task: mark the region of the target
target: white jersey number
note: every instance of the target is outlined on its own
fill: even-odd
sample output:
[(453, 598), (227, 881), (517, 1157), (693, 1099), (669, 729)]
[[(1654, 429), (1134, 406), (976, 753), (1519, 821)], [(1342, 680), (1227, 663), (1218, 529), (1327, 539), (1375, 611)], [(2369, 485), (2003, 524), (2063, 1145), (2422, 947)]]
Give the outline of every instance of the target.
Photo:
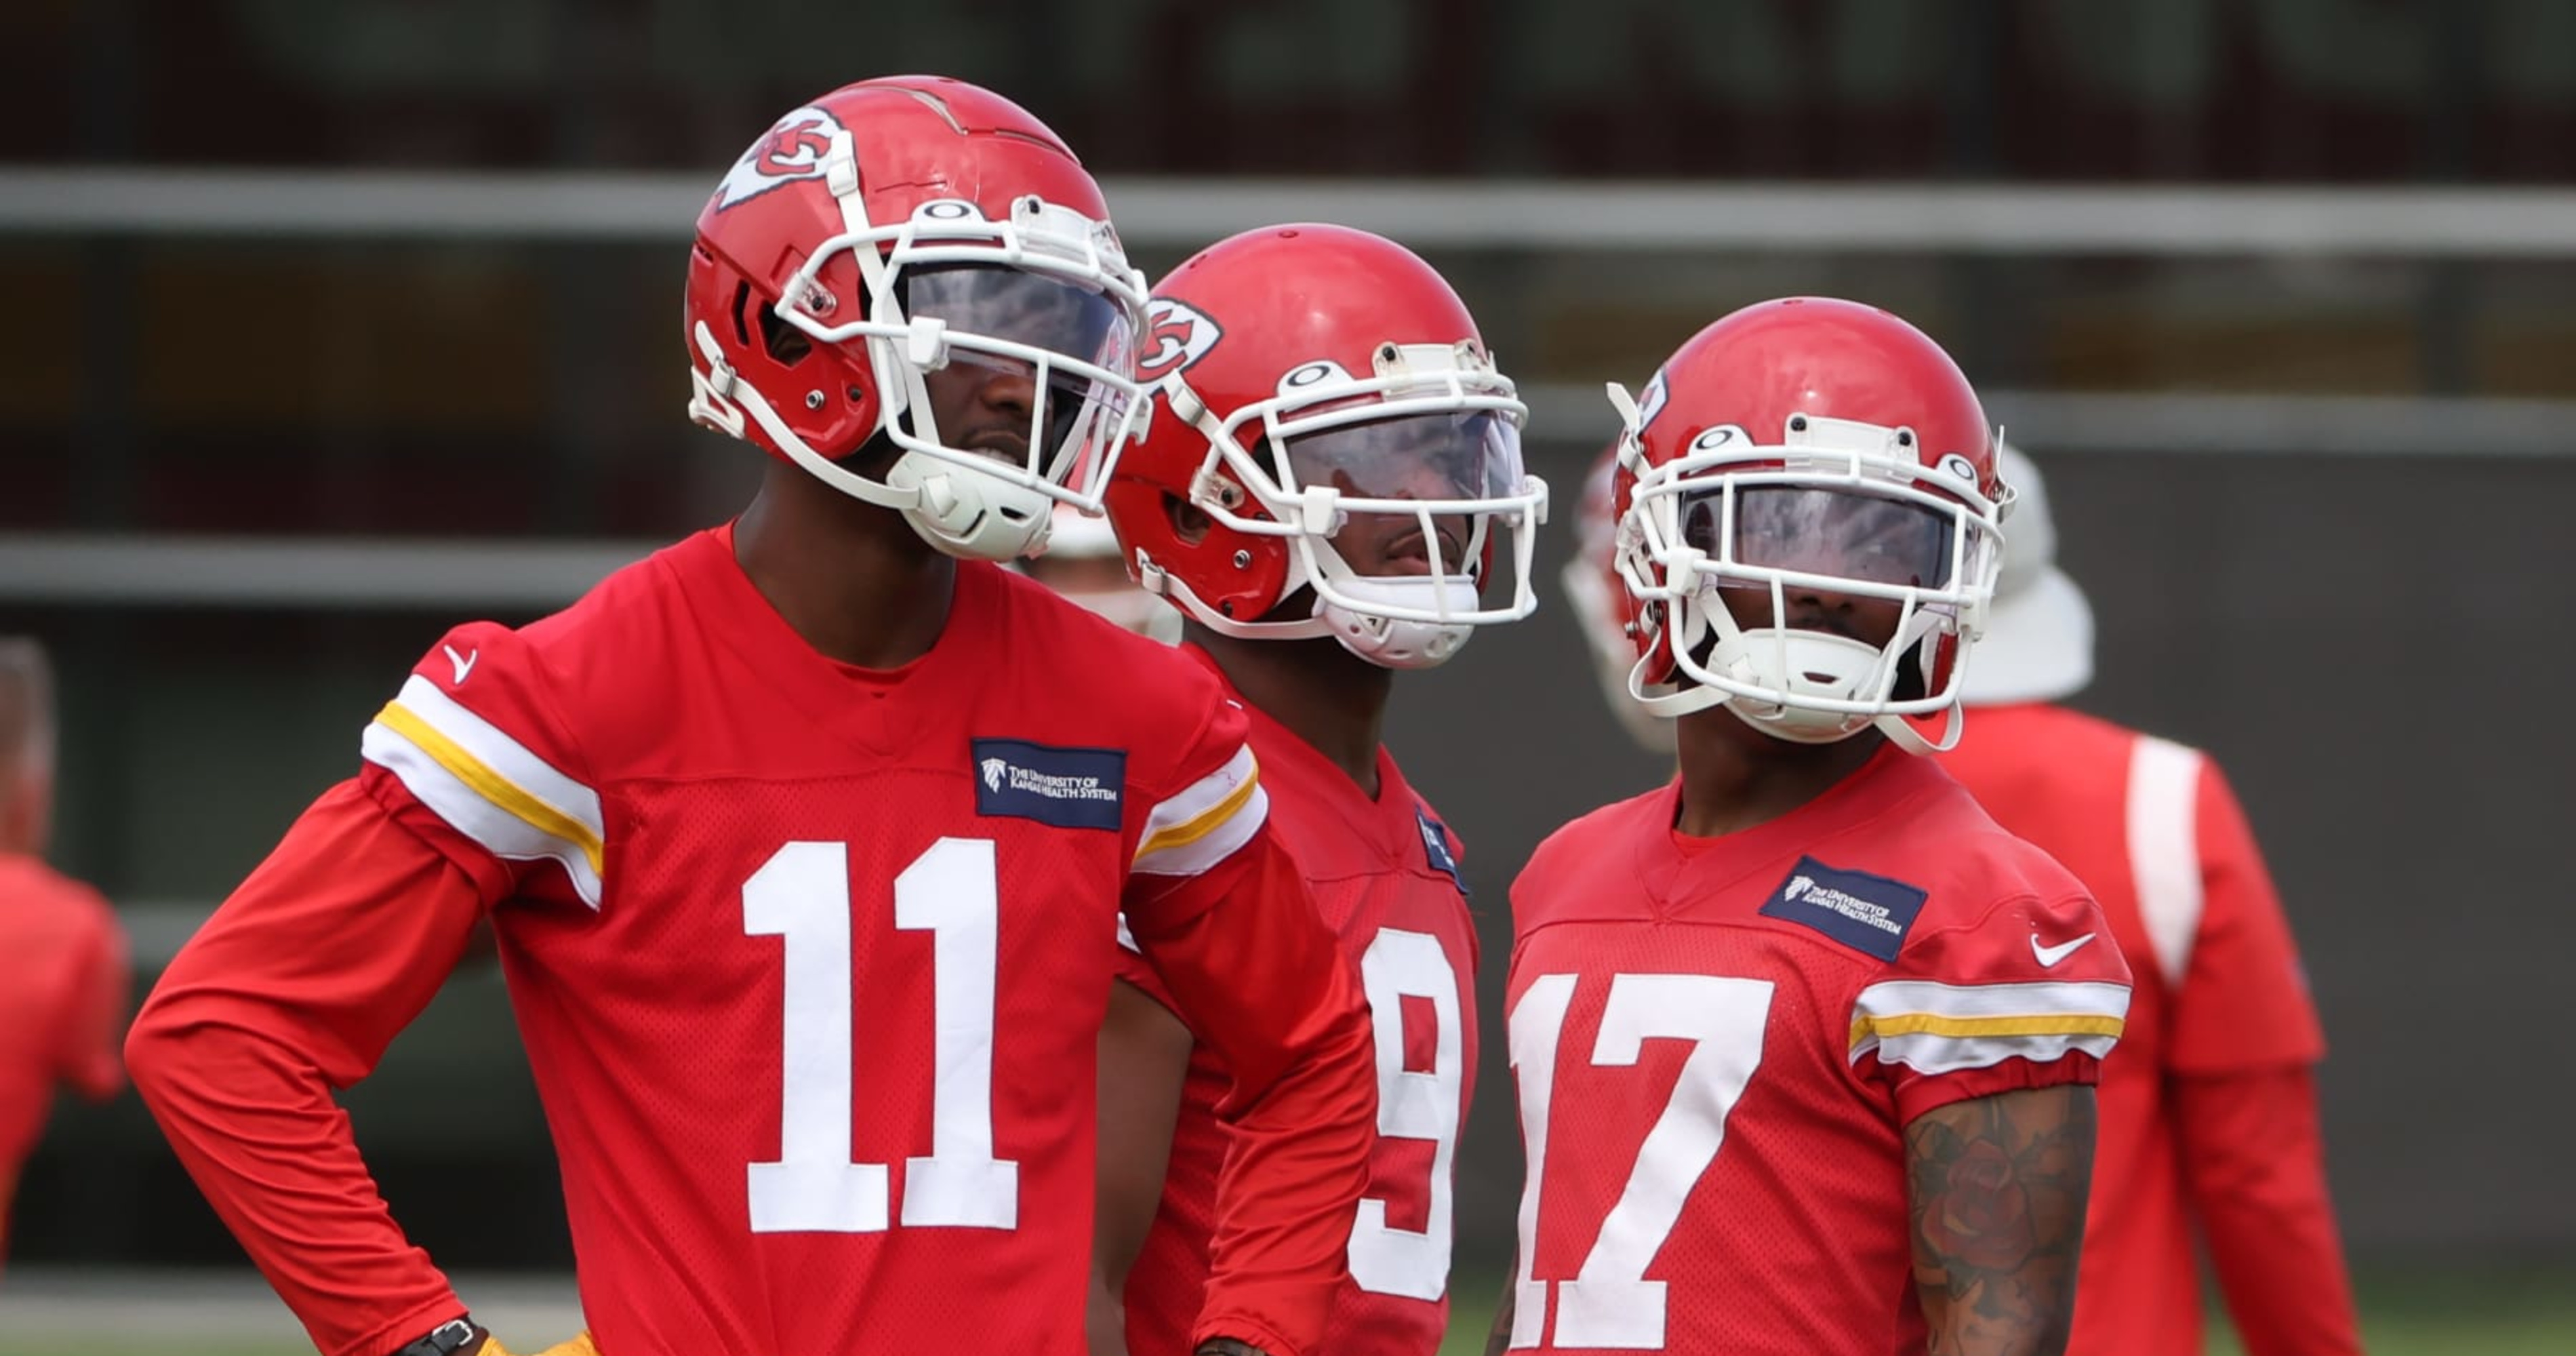
[[(1435, 1301), (1445, 1292), (1452, 1250), (1452, 1192), (1464, 1070), (1458, 977), (1436, 938), (1424, 933), (1382, 928), (1365, 952), (1360, 967), (1376, 1040), (1379, 1137), (1427, 1140), (1433, 1145), (1428, 1216), (1421, 1232), (1389, 1226), (1386, 1199), (1362, 1198), (1348, 1247), (1348, 1265), (1355, 1284), (1370, 1292)], [(1436, 1030), (1430, 1071), (1406, 1069), (1403, 1000), (1408, 995), (1430, 1002)]]
[[(780, 1157), (748, 1165), (750, 1228), (755, 1232), (876, 1232), (889, 1228), (889, 1165), (851, 1162), (853, 1089), (851, 894), (845, 843), (792, 841), (778, 850), (742, 887), (746, 933), (782, 938), (785, 973)], [(995, 1158), (991, 1095), (998, 924), (997, 872), (990, 840), (942, 837), (895, 878), (895, 927), (932, 934), (935, 1084), (930, 1155), (905, 1160), (902, 1226), (1016, 1227), (1018, 1164)]]
[[(1692, 1043), (1670, 1097), (1643, 1141), (1625, 1185), (1574, 1278), (1557, 1281), (1555, 1347), (1658, 1350), (1665, 1344), (1667, 1285), (1643, 1275), (1670, 1235), (1689, 1194), (1722, 1147), (1725, 1122), (1759, 1066), (1774, 985), (1769, 981), (1684, 974), (1622, 974), (1614, 975), (1590, 1061), (1597, 1067), (1635, 1066), (1646, 1039), (1681, 1039)], [(1546, 1322), (1550, 1283), (1534, 1277), (1549, 1119), (1560, 1037), (1577, 981), (1573, 974), (1549, 974), (1534, 980), (1508, 1018), (1508, 1037), (1526, 1141), (1527, 1177), (1518, 1217), (1519, 1263), (1510, 1347), (1537, 1347)]]

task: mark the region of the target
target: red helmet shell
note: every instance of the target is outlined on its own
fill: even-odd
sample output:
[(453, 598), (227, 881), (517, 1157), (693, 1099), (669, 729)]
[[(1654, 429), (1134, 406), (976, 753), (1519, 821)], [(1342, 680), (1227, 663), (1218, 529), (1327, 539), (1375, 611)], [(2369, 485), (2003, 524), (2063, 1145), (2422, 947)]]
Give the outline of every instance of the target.
[[(1624, 518), (1633, 502), (1638, 467), (1665, 466), (1691, 454), (1702, 434), (1728, 424), (1743, 429), (1758, 446), (1777, 446), (1800, 419), (1826, 419), (1911, 430), (1913, 454), (1927, 473), (1922, 485), (1937, 491), (1946, 483), (1994, 502), (2003, 497), (1992, 430), (1972, 385), (1945, 351), (1914, 325), (1880, 308), (1833, 298), (1799, 297), (1756, 303), (1719, 319), (1689, 338), (1661, 367), (1639, 400), (1634, 463), (1624, 457), (1613, 483), (1613, 508)], [(1662, 618), (1623, 590), (1639, 654), (1653, 653), (1664, 640)], [(1958, 642), (1945, 637), (1928, 677), (1936, 688), (1947, 680)], [(1668, 650), (1650, 675), (1655, 682), (1671, 680), (1674, 659)], [(1751, 459), (1737, 470), (1777, 465)]]
[[(1365, 379), (1389, 349), (1417, 345), (1466, 346), (1482, 358), (1482, 340), (1465, 304), (1435, 269), (1403, 246), (1367, 232), (1333, 225), (1297, 224), (1253, 230), (1217, 243), (1181, 264), (1154, 288), (1139, 345), (1138, 378), (1149, 387), (1177, 372), (1212, 417), (1220, 421), (1293, 389), (1305, 373), (1341, 372)], [(1229, 509), (1246, 518), (1277, 519), (1166, 392), (1155, 397), (1145, 435), (1119, 461), (1105, 502), (1132, 570), (1142, 550), (1152, 563), (1185, 583), (1202, 603), (1229, 618), (1250, 622), (1277, 606), (1290, 585), (1290, 539), (1215, 525), (1198, 541), (1184, 541), (1172, 524), (1165, 497), (1187, 503), (1202, 473), (1212, 476)], [(1259, 419), (1236, 426), (1236, 440), (1257, 465), (1277, 466)]]
[[(702, 363), (695, 335), (701, 322), (714, 334), (728, 366), (761, 393), (806, 445), (834, 459), (856, 450), (879, 426), (884, 401), (862, 344), (831, 345), (816, 353), (793, 341), (774, 352), (764, 337), (771, 311), (794, 275), (822, 245), (850, 229), (824, 175), (834, 131), (848, 130), (868, 222), (878, 226), (904, 222), (923, 204), (944, 199), (972, 201), (988, 220), (1008, 220), (1012, 203), (1030, 195), (1098, 221), (1108, 219), (1102, 192), (1068, 147), (1038, 119), (1007, 99), (969, 83), (942, 77), (897, 75), (845, 86), (781, 117), (729, 170), (698, 218), (685, 295), (685, 330), (692, 366)], [(845, 254), (828, 262), (817, 280), (826, 296), (809, 296), (807, 308), (829, 324), (854, 318), (868, 302), (855, 262)], [(740, 428), (739, 436), (785, 458), (756, 421)]]

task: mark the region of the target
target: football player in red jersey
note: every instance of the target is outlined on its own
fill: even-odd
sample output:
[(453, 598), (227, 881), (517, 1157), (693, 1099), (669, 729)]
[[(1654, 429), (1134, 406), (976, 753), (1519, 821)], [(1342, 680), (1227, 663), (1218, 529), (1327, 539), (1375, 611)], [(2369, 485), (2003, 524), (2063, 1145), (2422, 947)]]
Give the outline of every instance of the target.
[(122, 1089), (125, 1075), (117, 1053), (130, 981), (125, 936), (111, 906), (91, 888), (50, 868), (43, 855), (50, 828), (55, 749), (51, 667), (38, 641), (0, 636), (0, 1255), (5, 1253), (9, 1212), (20, 1167), (41, 1137), (57, 1084), (96, 1102)]
[(1964, 685), (1971, 734), (1941, 760), (2003, 827), (2045, 849), (2090, 887), (2136, 973), (2128, 1032), (2102, 1071), (2097, 1182), (2086, 1230), (2073, 1349), (2087, 1356), (2196, 1356), (2203, 1348), (2201, 1284), (2192, 1241), (2197, 1226), (2245, 1348), (2253, 1356), (2351, 1356), (2362, 1349), (2326, 1180), (2314, 1072), (2325, 1043), (2289, 926), (2250, 828), (2220, 767), (2204, 753), (2060, 706), (2092, 678), (2093, 615), (2081, 588), (2054, 563), (2055, 532), (2038, 467), (2007, 446), (2000, 465), (2018, 496), (1988, 631)]
[(1036, 547), (1060, 501), (1091, 507), (1134, 412), (1133, 344), (1145, 299), (1090, 177), (1049, 129), (1007, 100), (957, 81), (905, 76), (847, 86), (787, 115), (731, 169), (699, 218), (684, 308), (698, 417), (777, 456), (745, 513), (616, 574), (565, 612), (518, 630), (481, 622), (450, 631), (363, 733), (361, 775), (328, 792), (175, 960), (127, 1042), (131, 1071), (176, 1150), (326, 1356), (497, 1351), (380, 1200), (330, 1093), (365, 1075), (452, 967), (477, 917), (489, 916), (562, 1168), (584, 1311), (606, 1356), (952, 1350), (1079, 1352), (1093, 1194), (1094, 1059), (1121, 923), (1229, 1071), (1234, 1153), (1218, 1192), (1229, 1239), (1191, 1338), (1206, 1350), (1303, 1355), (1317, 1345), (1367, 1171), (1376, 1085), (1365, 1008), (1295, 869), (1273, 838), (1244, 714), (1198, 664), (1092, 617), (994, 563)]
[(1998, 829), (1931, 759), (1908, 717), (1943, 719), (1942, 745), (1956, 737), (1961, 664), (1990, 598), (2003, 500), (1991, 433), (1972, 388), (1935, 343), (1891, 314), (1848, 302), (1804, 297), (1755, 305), (1719, 320), (1682, 345), (1624, 415), (1615, 490), (1617, 559), (1638, 658), (1629, 686), (1652, 711), (1677, 718), (1677, 781), (1579, 819), (1543, 843), (1516, 882), (1506, 1027), (1527, 1156), (1516, 1271), (1492, 1340), (1498, 1349), (1884, 1356), (1887, 1352), (2051, 1353), (2064, 1351), (2093, 1149), (2092, 1083), (2127, 1011), (2128, 973), (2091, 897), (2046, 855)]
[[(1440, 664), (1483, 626), (1531, 613), (1530, 552), (1547, 497), (1518, 454), (1524, 408), (1484, 347), (1469, 311), (1435, 270), (1400, 245), (1358, 230), (1312, 224), (1258, 229), (1218, 243), (1182, 264), (1154, 290), (1139, 374), (1155, 384), (1151, 423), (1117, 468), (1106, 502), (1140, 584), (1185, 613), (1184, 652), (1247, 704), (1275, 825), (1362, 981), (1376, 1034), (1378, 1113), (1370, 1186), (1349, 1220), (1348, 1279), (1330, 1313), (1328, 1350), (1430, 1356), (1445, 1332), (1455, 1156), (1477, 1052), (1473, 976), (1477, 955), (1455, 837), (1409, 785), (1381, 739), (1395, 673)], [(1236, 1134), (1221, 1119), (1225, 1083), (1196, 1024), (1147, 967), (1130, 963), (1102, 1041), (1101, 1232), (1094, 1353), (1178, 1354), (1228, 1236), (1215, 1189)], [(1499, 558), (1511, 560), (1511, 590), (1485, 587)]]

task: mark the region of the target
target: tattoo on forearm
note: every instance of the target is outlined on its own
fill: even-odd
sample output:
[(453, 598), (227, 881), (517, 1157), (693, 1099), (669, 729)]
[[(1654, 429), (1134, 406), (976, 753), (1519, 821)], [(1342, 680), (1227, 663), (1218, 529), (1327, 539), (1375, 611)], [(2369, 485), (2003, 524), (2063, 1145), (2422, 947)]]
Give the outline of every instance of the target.
[(1931, 1322), (1930, 1351), (1936, 1356), (2051, 1356), (2064, 1351), (2092, 1168), (2095, 1110), (2092, 1089), (2063, 1087), (2021, 1091), (1954, 1104), (1919, 1117), (1906, 1131), (1915, 1278)]

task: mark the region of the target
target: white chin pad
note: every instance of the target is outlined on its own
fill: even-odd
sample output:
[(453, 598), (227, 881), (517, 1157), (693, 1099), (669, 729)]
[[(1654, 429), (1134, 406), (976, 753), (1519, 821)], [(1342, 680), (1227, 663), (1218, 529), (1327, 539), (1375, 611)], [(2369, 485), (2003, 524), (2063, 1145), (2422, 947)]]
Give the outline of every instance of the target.
[(918, 534), (943, 553), (962, 558), (1000, 561), (1016, 558), (1042, 549), (1052, 525), (1053, 501), (1045, 494), (975, 470), (908, 451), (887, 471), (886, 483), (899, 489), (919, 491), (918, 506), (904, 510), (904, 516)]
[[(1847, 702), (1871, 702), (1883, 699), (1891, 678), (1883, 651), (1865, 643), (1821, 631), (1763, 629), (1728, 637), (1713, 648), (1705, 665), (1709, 672), (1749, 687), (1796, 698), (1815, 698)], [(1725, 704), (1741, 718), (1766, 733), (1797, 743), (1825, 743), (1847, 738), (1872, 724), (1872, 716), (1819, 710), (1810, 707), (1737, 695)]]
[[(1419, 669), (1437, 666), (1452, 657), (1474, 633), (1472, 624), (1417, 620), (1398, 620), (1326, 601), (1319, 593), (1315, 613), (1349, 652), (1373, 664), (1390, 669)], [(1356, 578), (1335, 581), (1334, 591), (1362, 607), (1468, 615), (1479, 607), (1478, 589), (1470, 580), (1427, 576)]]

